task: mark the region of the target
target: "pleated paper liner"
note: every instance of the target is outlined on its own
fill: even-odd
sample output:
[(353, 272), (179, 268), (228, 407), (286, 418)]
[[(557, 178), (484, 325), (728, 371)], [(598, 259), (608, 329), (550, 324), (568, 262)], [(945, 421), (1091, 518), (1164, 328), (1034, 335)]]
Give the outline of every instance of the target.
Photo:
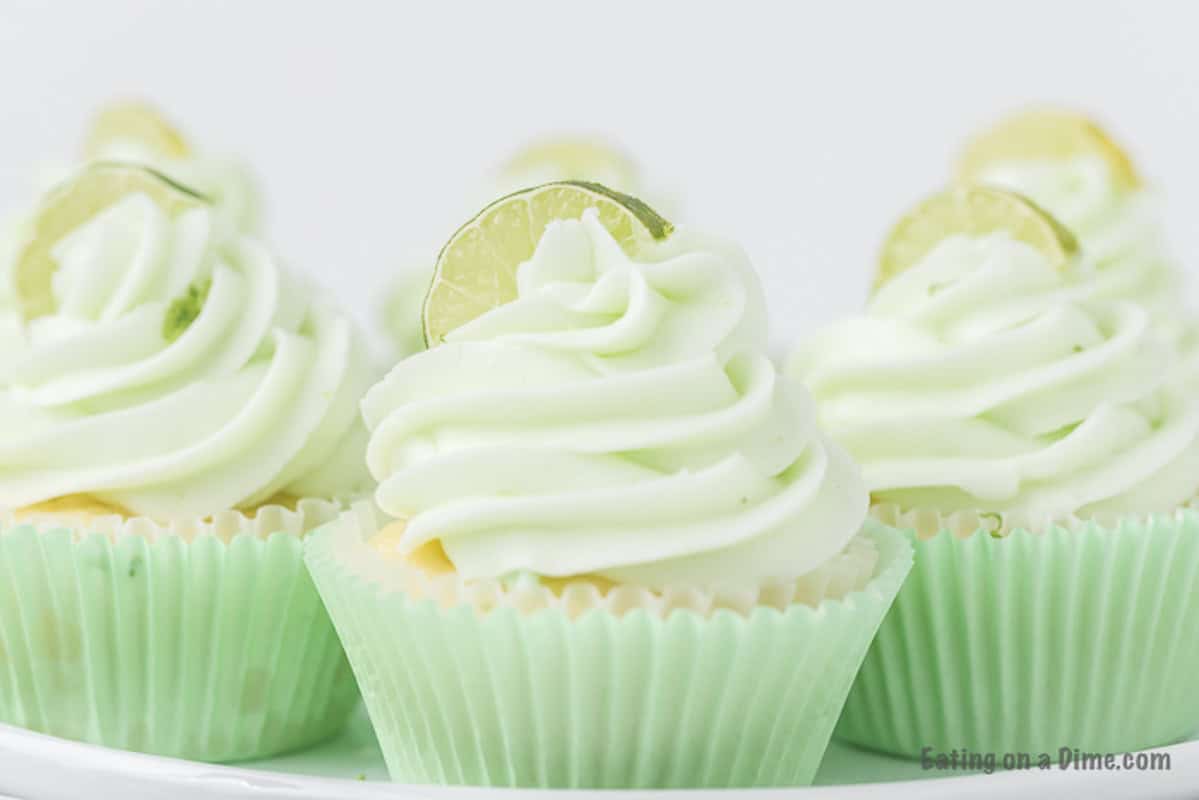
[(1177, 742), (1199, 728), (1199, 634), (1199, 514), (1192, 510), (1103, 521), (1070, 519), (1024, 527), (1030, 522), (961, 513), (943, 516), (927, 511), (902, 512), (892, 507), (875, 507), (876, 517), (905, 531), (915, 548), (915, 567), (879, 631), (850, 694), (837, 730), (838, 737), (866, 748), (909, 757), (964, 748), (975, 752), (1055, 754), (1063, 747), (1103, 753), (1135, 750)]
[(338, 515), (342, 505), (303, 499), (294, 511), (276, 505), (259, 509), (252, 517), (229, 511), (208, 519), (159, 524), (146, 519), (45, 517), (18, 522), (10, 515), (0, 516), (0, 721), (49, 734), (112, 747), (205, 761), (225, 761), (265, 757), (315, 743), (339, 731), (357, 699), (356, 687), (338, 639), (303, 564), (301, 536)]
[[(841, 598), (815, 597), (774, 606), (797, 589), (762, 592), (756, 605), (737, 611), (735, 599), (685, 591), (666, 592), (661, 598), (639, 589), (602, 595), (591, 586), (543, 595), (534, 603), (488, 586), (481, 594), (458, 582), (403, 576), (404, 567), (383, 559), (362, 541), (374, 529), (348, 514), (307, 541), (307, 559), (317, 585), (344, 642), (393, 779), (407, 783), (529, 787), (630, 788), (786, 786), (810, 783), (829, 741), (836, 718), (868, 644), (911, 565), (911, 548), (902, 535), (871, 521), (849, 559), (877, 565), (853, 586), (841, 586)], [(835, 583), (825, 575), (811, 585)]]

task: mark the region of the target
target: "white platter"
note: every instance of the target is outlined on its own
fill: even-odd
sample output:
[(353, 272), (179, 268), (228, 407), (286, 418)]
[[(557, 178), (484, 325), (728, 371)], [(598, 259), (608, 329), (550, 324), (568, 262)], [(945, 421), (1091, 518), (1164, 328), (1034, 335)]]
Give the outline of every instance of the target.
[(367, 717), (360, 711), (343, 735), (318, 748), (272, 760), (235, 766), (217, 766), (118, 751), (59, 739), (0, 725), (0, 793), (22, 800), (79, 800), (83, 798), (130, 800), (388, 800), (424, 798), (478, 800), (598, 800), (713, 800), (736, 797), (757, 800), (834, 800), (1063, 797), (1112, 798), (1139, 797), (1168, 798), (1199, 798), (1199, 739), (1157, 750), (1170, 754), (1170, 770), (1153, 772), (1052, 770), (934, 777), (919, 764), (861, 751), (838, 742), (832, 743), (813, 787), (795, 789), (659, 792), (612, 792), (496, 790), (390, 784)]

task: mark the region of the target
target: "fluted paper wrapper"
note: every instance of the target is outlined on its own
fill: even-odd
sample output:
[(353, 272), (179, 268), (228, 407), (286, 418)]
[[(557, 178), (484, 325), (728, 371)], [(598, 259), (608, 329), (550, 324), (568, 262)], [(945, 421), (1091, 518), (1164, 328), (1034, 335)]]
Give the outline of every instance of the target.
[(302, 500), (295, 511), (271, 505), (250, 516), (228, 511), (209, 519), (157, 523), (144, 519), (42, 515), (28, 521), (0, 515), (0, 721), (45, 733), (106, 746), (205, 761), (225, 761), (258, 758), (309, 745), (339, 731), (357, 699), (356, 687), (338, 639), (304, 566), (302, 534), (337, 515), (341, 507), (324, 501)]
[(903, 530), (915, 547), (915, 566), (870, 649), (837, 727), (837, 737), (870, 749), (917, 758), (926, 746), (937, 752), (966, 748), (974, 752), (1056, 754), (1062, 746), (1092, 752), (1122, 752), (1167, 744), (1187, 737), (1199, 724), (1199, 635), (1199, 514), (1192, 510), (1103, 521), (1064, 519), (1031, 532), (1019, 522), (994, 515), (937, 515), (927, 511), (903, 512), (887, 507), (875, 510), (876, 515)]
[(878, 563), (864, 588), (812, 605), (797, 601), (780, 610), (765, 604), (742, 612), (705, 599), (697, 609), (644, 602), (610, 606), (594, 599), (582, 612), (566, 602), (529, 608), (502, 600), (484, 605), (433, 595), (416, 596), (383, 576), (360, 573), (364, 531), (347, 516), (307, 540), (307, 558), (313, 576), (348, 652), (393, 780), (409, 783), (531, 787), (628, 788), (785, 786), (810, 783), (824, 753), (843, 700), (872, 637), (911, 565), (911, 547), (900, 534), (871, 521), (865, 532)]

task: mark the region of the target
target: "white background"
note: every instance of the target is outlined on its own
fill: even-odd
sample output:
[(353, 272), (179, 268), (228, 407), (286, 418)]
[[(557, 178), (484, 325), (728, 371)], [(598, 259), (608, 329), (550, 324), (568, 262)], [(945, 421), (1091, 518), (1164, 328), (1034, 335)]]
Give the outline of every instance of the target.
[(290, 262), (316, 274), (365, 320), (372, 300), (412, 249), (443, 240), (461, 219), (462, 203), (497, 159), (532, 135), (555, 131), (596, 131), (616, 137), (641, 159), (653, 182), (681, 196), (684, 222), (727, 233), (744, 243), (763, 275), (778, 332), (789, 337), (860, 305), (879, 238), (903, 207), (945, 180), (951, 156), (966, 133), (1030, 101), (1063, 103), (1093, 112), (1107, 123), (1165, 195), (1168, 228), (1177, 253), (1188, 266), (1199, 262), (1199, 47), (1199, 5), (1186, 2), (834, 2), (805, 4), (616, 2), (298, 2), (0, 2), (0, 213), (27, 204), (34, 167), (73, 154), (88, 113), (108, 98), (133, 95), (157, 100), (203, 146), (242, 154), (255, 166), (268, 193), (270, 238)]

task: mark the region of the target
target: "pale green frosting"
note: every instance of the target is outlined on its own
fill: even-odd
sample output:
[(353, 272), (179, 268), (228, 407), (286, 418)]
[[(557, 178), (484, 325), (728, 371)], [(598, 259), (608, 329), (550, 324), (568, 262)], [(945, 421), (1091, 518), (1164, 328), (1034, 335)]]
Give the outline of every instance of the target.
[(1156, 197), (1146, 189), (1128, 190), (1117, 183), (1108, 163), (1098, 156), (1082, 156), (1069, 160), (1047, 161), (1042, 160), (1001, 162), (993, 165), (979, 176), (980, 180), (1022, 193), (1051, 213), (1077, 235), (1082, 245), (1084, 258), (1095, 266), (1091, 285), (1097, 297), (1138, 302), (1155, 312), (1180, 313), (1182, 309), (1179, 274), (1168, 255)]
[(171, 219), (145, 195), (135, 194), (102, 211), (59, 242), (51, 253), (58, 264), (52, 280), (56, 311), (20, 325), (11, 280), (13, 246), (0, 263), (0, 318), (9, 333), (0, 343), (0, 507), (18, 507), (64, 495), (87, 494), (137, 513), (158, 517), (202, 515), (228, 508), (252, 506), (280, 492), (301, 496), (334, 497), (363, 488), (368, 479), (362, 461), (366, 438), (356, 403), (374, 377), (361, 338), (348, 318), (324, 302), (312, 288), (286, 271), (261, 243), (237, 231), (227, 215), (203, 207)]
[(683, 229), (636, 259), (629, 258), (590, 212), (582, 221), (554, 222), (518, 274), (519, 297), (451, 333), (446, 343), (403, 360), (362, 401), (371, 435), (367, 463), (378, 482), (377, 502), (390, 515), (408, 520), (400, 546), (405, 553), (437, 538), (463, 578), (501, 577), (525, 571), (544, 576), (595, 574), (645, 587), (747, 585), (806, 574), (842, 550), (862, 525), (868, 500), (857, 469), (818, 429), (807, 392), (780, 377), (766, 354), (765, 306), (759, 283), (740, 248)]
[(886, 283), (873, 298), (866, 314), (833, 325), (804, 342), (788, 364), (790, 374), (806, 383), (817, 399), (822, 424), (861, 464), (874, 499), (942, 510), (969, 508), (1047, 514), (1169, 511), (1192, 499), (1199, 485), (1199, 407), (1194, 394), (1173, 383), (1183, 366), (1178, 351), (1156, 330), (1150, 313), (1138, 304), (1097, 301), (1093, 294), (1093, 277), (1083, 265), (1076, 271), (1055, 269), (1038, 251), (1003, 234), (977, 238), (958, 236), (945, 240), (917, 265)]

